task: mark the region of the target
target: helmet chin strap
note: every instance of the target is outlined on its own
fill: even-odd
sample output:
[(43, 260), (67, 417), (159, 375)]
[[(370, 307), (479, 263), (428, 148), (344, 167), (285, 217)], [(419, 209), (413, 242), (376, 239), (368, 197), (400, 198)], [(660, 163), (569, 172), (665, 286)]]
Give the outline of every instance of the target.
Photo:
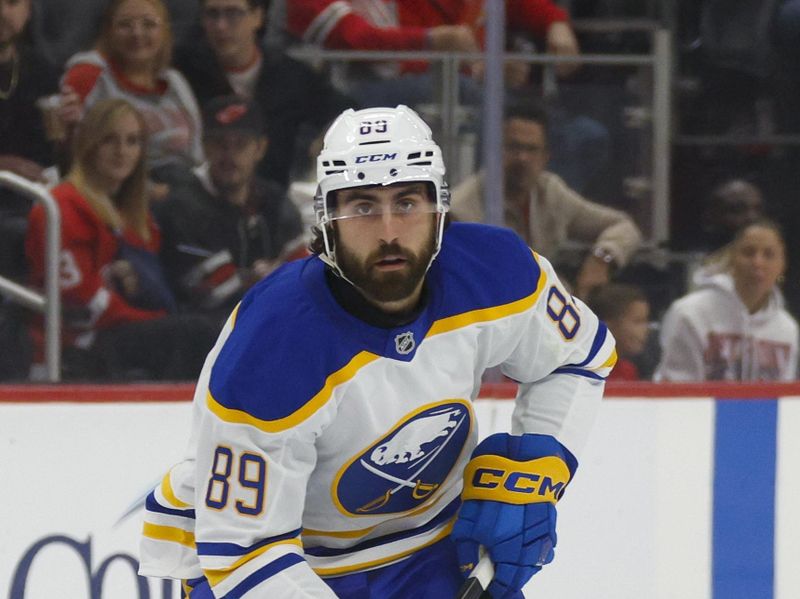
[(344, 273), (336, 260), (335, 249), (331, 244), (328, 235), (328, 224), (324, 224), (320, 228), (323, 237), (324, 249), (323, 253), (319, 254), (319, 258), (327, 265), (330, 267), (337, 276), (346, 281), (355, 288), (359, 289)]
[(435, 247), (425, 271), (427, 273), (441, 250), (444, 228), (446, 214), (444, 212), (437, 212), (436, 236)]

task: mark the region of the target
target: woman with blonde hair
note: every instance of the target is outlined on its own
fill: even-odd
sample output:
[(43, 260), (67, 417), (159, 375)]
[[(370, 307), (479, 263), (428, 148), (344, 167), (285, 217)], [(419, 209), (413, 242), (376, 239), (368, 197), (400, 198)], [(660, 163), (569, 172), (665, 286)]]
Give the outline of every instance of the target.
[[(119, 99), (98, 101), (87, 113), (75, 134), (73, 165), (65, 181), (51, 190), (61, 212), (62, 246), (60, 257), (60, 282), (63, 306), (62, 336), (65, 350), (65, 368), (79, 376), (127, 377), (130, 372), (149, 378), (193, 378), (199, 371), (206, 352), (213, 342), (213, 332), (200, 318), (174, 314), (174, 299), (158, 262), (160, 233), (150, 215), (145, 186), (146, 178), (144, 152), (147, 136), (144, 119), (127, 101)], [(34, 285), (41, 285), (44, 277), (44, 241), (45, 215), (41, 204), (31, 210), (25, 247)], [(32, 336), (40, 361), (43, 336), (41, 318), (33, 322)]]
[(71, 127), (80, 119), (84, 111), (100, 100), (112, 97), (127, 99), (143, 116), (148, 128), (147, 166), (155, 180), (167, 180), (174, 166), (190, 167), (202, 164), (201, 124), (199, 111), (195, 97), (183, 76), (170, 66), (173, 42), (168, 12), (162, 0), (112, 0), (105, 11), (100, 32), (93, 50), (76, 54), (67, 63), (67, 70), (62, 81), (62, 105), (59, 113), (66, 126)]
[(786, 269), (786, 250), (784, 238), (778, 225), (773, 221), (761, 218), (744, 226), (736, 235), (730, 247), (728, 267), (725, 271), (708, 277), (701, 288), (675, 301), (664, 316), (661, 331), (662, 357), (655, 376), (657, 381), (694, 381), (713, 380), (736, 381), (783, 381), (795, 379), (797, 375), (798, 345), (798, 323), (785, 308), (779, 285)]

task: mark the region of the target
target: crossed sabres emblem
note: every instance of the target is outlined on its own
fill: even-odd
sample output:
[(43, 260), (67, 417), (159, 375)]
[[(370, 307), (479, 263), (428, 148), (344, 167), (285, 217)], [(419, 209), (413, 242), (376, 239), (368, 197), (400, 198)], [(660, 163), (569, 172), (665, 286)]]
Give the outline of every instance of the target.
[[(468, 417), (466, 408), (451, 405), (406, 423), (387, 441), (379, 445), (370, 453), (369, 461), (362, 457), (359, 462), (367, 471), (395, 485), (389, 488), (385, 493), (356, 509), (357, 513), (369, 513), (386, 505), (394, 494), (405, 488), (410, 488), (412, 497), (417, 500), (426, 500), (441, 484), (423, 481), (423, 473), (456, 435), (455, 434), (462, 426)], [(395, 476), (376, 467), (396, 464), (406, 464), (415, 471), (406, 478)], [(445, 437), (444, 441), (429, 453), (421, 447), (433, 442), (441, 437)]]

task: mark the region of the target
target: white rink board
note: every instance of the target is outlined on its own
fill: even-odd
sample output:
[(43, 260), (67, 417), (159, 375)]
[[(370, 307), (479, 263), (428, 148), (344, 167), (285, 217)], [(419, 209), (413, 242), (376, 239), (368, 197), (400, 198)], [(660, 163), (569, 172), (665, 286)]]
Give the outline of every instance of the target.
[[(135, 559), (140, 524), (139, 511), (120, 521), (124, 513), (141, 498), (182, 455), (188, 435), (190, 403), (26, 404), (0, 403), (0, 480), (3, 486), (0, 531), (0, 598), (21, 599), (21, 594), (10, 594), (13, 583), (24, 589), (26, 599), (179, 599), (176, 586), (166, 590), (159, 581), (138, 581), (125, 558), (116, 558), (107, 569), (99, 592), (100, 567), (117, 553)], [(607, 399), (581, 460), (577, 477), (559, 507), (559, 541), (555, 561), (535, 577), (526, 590), (528, 596), (567, 599), (663, 599), (679, 597), (711, 598), (711, 535), (714, 399)], [(800, 494), (800, 399), (780, 400), (778, 430), (778, 487), (776, 494), (775, 599), (796, 599), (800, 576), (793, 562), (800, 553), (800, 515), (793, 505)], [(512, 401), (479, 400), (476, 410), (484, 435), (509, 425)], [(19, 569), (32, 545), (50, 539), (30, 564), (23, 586)], [(92, 591), (89, 570), (95, 578)]]

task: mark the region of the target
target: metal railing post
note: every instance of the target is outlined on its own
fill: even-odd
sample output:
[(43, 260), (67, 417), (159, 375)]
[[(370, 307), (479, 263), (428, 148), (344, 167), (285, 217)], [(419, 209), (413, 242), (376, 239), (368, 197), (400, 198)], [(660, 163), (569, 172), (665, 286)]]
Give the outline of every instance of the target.
[(440, 118), (442, 152), (447, 165), (454, 159), (455, 154), (458, 125), (456, 115), (456, 109), (458, 102), (459, 87), (458, 72), (458, 60), (448, 56), (439, 61), (436, 69), (441, 78), (441, 92), (440, 103), (438, 107)]
[(487, 1), (484, 6), (487, 14), (486, 25), (486, 37), (483, 115), (482, 127), (484, 176), (483, 198), (485, 209), (485, 222), (496, 225), (504, 225), (502, 149), (504, 98), (504, 74), (505, 26), (505, 3)]
[(15, 190), (35, 202), (41, 202), (44, 207), (46, 217), (44, 286), (45, 292), (43, 296), (0, 275), (0, 292), (17, 302), (27, 307), (44, 313), (45, 325), (45, 355), (47, 380), (51, 382), (59, 382), (61, 373), (61, 349), (60, 344), (61, 328), (61, 302), (58, 276), (61, 242), (61, 225), (60, 212), (55, 201), (44, 186), (29, 181), (11, 172), (0, 171), (0, 186)]
[(670, 233), (670, 182), (671, 158), (671, 112), (672, 108), (671, 95), (672, 61), (671, 34), (667, 29), (657, 29), (654, 34), (653, 96), (652, 183), (652, 221), (651, 234), (656, 244), (668, 241)]

